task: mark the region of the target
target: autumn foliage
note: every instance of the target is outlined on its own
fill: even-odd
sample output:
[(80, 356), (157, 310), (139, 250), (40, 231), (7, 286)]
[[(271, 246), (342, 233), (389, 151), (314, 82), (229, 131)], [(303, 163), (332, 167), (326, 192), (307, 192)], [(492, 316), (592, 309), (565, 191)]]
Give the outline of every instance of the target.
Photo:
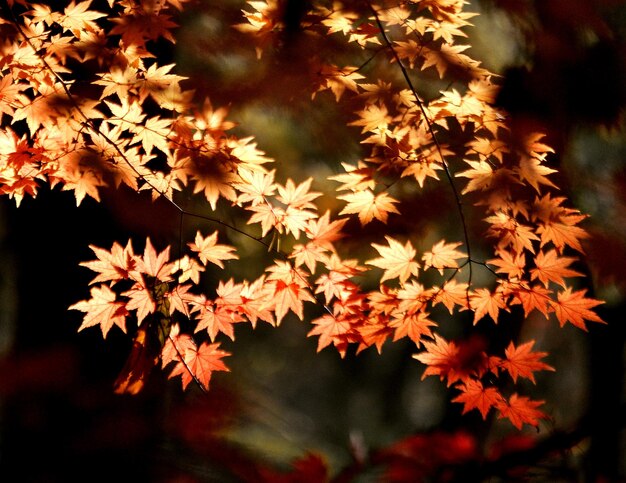
[[(439, 329), (446, 312), (467, 322), (467, 335), (476, 326), (493, 335), (503, 330), (503, 314), (540, 315), (562, 326), (571, 324), (584, 331), (589, 323), (603, 322), (593, 309), (601, 303), (576, 284), (586, 232), (581, 224), (585, 218), (560, 191), (550, 149), (541, 132), (512, 131), (507, 113), (497, 107), (498, 78), (469, 55), (466, 34), (473, 16), (460, 0), (308, 2), (295, 20), (300, 42), (333, 46), (303, 60), (312, 110), (324, 95), (352, 114), (349, 123), (363, 148), (361, 160), (348, 160), (327, 180), (285, 178), (252, 137), (233, 135), (225, 99), (200, 99), (172, 63), (162, 64), (157, 53), (162, 44), (176, 42), (176, 19), (188, 0), (71, 1), (48, 4), (11, 0), (2, 3), (0, 58), (0, 192), (20, 203), (46, 184), (74, 194), (77, 206), (111, 188), (145, 191), (174, 205), (182, 217), (213, 222), (214, 230), (198, 230), (193, 240), (172, 240), (172, 246), (156, 248), (150, 239), (118, 242), (109, 247), (91, 246), (94, 259), (81, 264), (95, 273), (87, 297), (69, 307), (84, 314), (79, 330), (98, 327), (105, 339), (111, 330), (125, 331), (135, 344), (115, 387), (116, 392), (138, 393), (156, 366), (168, 372), (170, 377), (206, 390), (216, 371), (229, 371), (224, 340), (235, 340), (236, 324), (279, 324), (292, 314), (311, 326), (308, 335), (316, 338), (318, 351), (384, 351), (385, 345), (408, 337), (415, 345), (414, 359), (424, 365), (424, 377), (435, 376), (457, 391), (453, 401), (485, 418), (492, 412), (519, 429), (548, 419), (541, 402), (523, 394), (521, 380), (535, 381), (536, 371), (553, 371), (548, 354), (532, 340), (511, 339), (498, 348), (475, 336), (447, 339)], [(250, 1), (232, 28), (259, 62), (283, 48), (295, 23), (284, 11), (290, 1)], [(420, 216), (414, 200), (440, 184), (455, 209), (457, 239), (419, 240), (386, 226)], [(262, 244), (272, 258), (251, 280), (234, 279), (228, 269), (240, 259), (237, 239)], [(333, 206), (316, 186), (330, 182), (336, 191)], [(202, 210), (185, 208), (184, 199), (203, 200)], [(356, 239), (368, 241), (365, 251), (347, 249)], [(442, 87), (436, 93), (422, 94), (422, 82)], [(205, 272), (219, 275), (208, 287)], [(345, 59), (361, 59), (354, 66)]]

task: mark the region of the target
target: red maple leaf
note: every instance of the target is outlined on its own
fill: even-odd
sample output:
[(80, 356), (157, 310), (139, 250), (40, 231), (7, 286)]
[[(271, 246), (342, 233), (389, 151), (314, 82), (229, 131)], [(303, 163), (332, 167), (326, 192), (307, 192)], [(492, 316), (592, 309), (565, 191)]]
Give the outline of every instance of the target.
[(524, 423), (536, 427), (538, 426), (539, 419), (548, 419), (547, 415), (536, 408), (544, 403), (544, 401), (535, 401), (531, 400), (527, 397), (519, 396), (515, 393), (508, 400), (500, 399), (497, 408), (500, 411), (499, 418), (508, 418), (517, 429), (521, 429)]
[(518, 376), (524, 377), (529, 379), (534, 383), (534, 371), (543, 370), (554, 371), (554, 368), (538, 360), (548, 355), (546, 352), (532, 352), (531, 350), (535, 342), (534, 340), (515, 347), (512, 341), (505, 351), (506, 359), (501, 361), (501, 367), (507, 370), (516, 383)]
[(487, 414), (491, 408), (501, 403), (503, 398), (499, 392), (495, 387), (484, 387), (480, 381), (472, 379), (468, 379), (462, 385), (455, 386), (463, 392), (451, 401), (464, 404), (463, 413), (464, 414), (473, 409), (478, 409), (481, 413), (483, 419), (486, 419)]
[(219, 349), (220, 344), (216, 343), (210, 344), (206, 342), (196, 348), (195, 344), (187, 344), (179, 350), (182, 356), (182, 360), (177, 356), (177, 363), (168, 377), (171, 378), (180, 375), (182, 379), (182, 384), (184, 390), (192, 380), (196, 380), (204, 390), (208, 389), (211, 376), (214, 371), (230, 371), (221, 359), (231, 354)]

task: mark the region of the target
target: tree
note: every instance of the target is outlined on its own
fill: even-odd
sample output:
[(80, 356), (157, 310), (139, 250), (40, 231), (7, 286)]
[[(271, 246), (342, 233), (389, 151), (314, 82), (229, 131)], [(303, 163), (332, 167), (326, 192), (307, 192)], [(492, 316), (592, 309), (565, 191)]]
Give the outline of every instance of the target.
[[(187, 386), (207, 391), (216, 371), (228, 371), (229, 350), (223, 348), (241, 324), (279, 326), (284, 319), (295, 316), (309, 325), (308, 336), (317, 338), (317, 350), (335, 350), (343, 357), (409, 338), (415, 359), (424, 365), (424, 376), (437, 376), (452, 390), (451, 400), (462, 405), (462, 411), (509, 420), (515, 428), (544, 427), (550, 416), (527, 392), (523, 380), (534, 382), (537, 371), (553, 371), (548, 354), (535, 340), (520, 337), (524, 319), (539, 317), (586, 331), (590, 323), (604, 323), (594, 309), (601, 303), (575, 280), (583, 275), (584, 216), (559, 190), (561, 180), (551, 160), (553, 150), (534, 126), (512, 124), (500, 101), (497, 76), (468, 54), (465, 40), (472, 16), (458, 0), (438, 0), (414, 2), (249, 2), (238, 20), (230, 22), (231, 10), (211, 11), (212, 19), (235, 27), (222, 30), (221, 50), (233, 46), (251, 82), (197, 85), (167, 57), (167, 44), (177, 42), (176, 19), (191, 1), (65, 2), (62, 7), (16, 0), (3, 2), (0, 98), (1, 192), (19, 204), (47, 185), (72, 192), (78, 206), (113, 189), (148, 193), (155, 202), (164, 200), (177, 210), (180, 229), (167, 246), (156, 247), (152, 239), (115, 242), (110, 247), (90, 246), (94, 258), (81, 264), (95, 273), (86, 298), (68, 307), (84, 314), (78, 331), (99, 326), (104, 338), (113, 331), (127, 332), (134, 342), (125, 366), (115, 383), (115, 392), (136, 394), (143, 390), (157, 365)], [(236, 129), (223, 105), (265, 98), (292, 104), (294, 109), (324, 109), (331, 124), (318, 127), (320, 136), (352, 138), (351, 155), (333, 164), (335, 189), (324, 189), (326, 180), (303, 176), (268, 156), (242, 126)], [(463, 433), (404, 439), (375, 456), (393, 479), (417, 478), (448, 465), (462, 465), (480, 457)], [(416, 453), (439, 438), (450, 454), (433, 454), (435, 469), (420, 461)], [(303, 460), (295, 472), (323, 475), (323, 462), (313, 457)], [(244, 255), (256, 251), (254, 267), (237, 269)], [(203, 224), (189, 238), (183, 226), (193, 220)]]

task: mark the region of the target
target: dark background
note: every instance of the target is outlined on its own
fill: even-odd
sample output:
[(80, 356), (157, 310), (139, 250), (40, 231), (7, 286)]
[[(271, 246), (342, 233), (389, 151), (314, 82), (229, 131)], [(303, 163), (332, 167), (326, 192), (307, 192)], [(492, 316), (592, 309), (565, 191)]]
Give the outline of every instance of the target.
[[(113, 241), (135, 240), (138, 252), (147, 234), (160, 250), (178, 238), (179, 215), (172, 207), (126, 191), (104, 193), (102, 204), (89, 199), (76, 209), (73, 195), (43, 188), (35, 200), (26, 199), (18, 209), (7, 199), (1, 204), (0, 281), (0, 481), (136, 480), (141, 481), (259, 481), (264, 468), (287, 469), (292, 460), (312, 451), (322, 454), (334, 473), (351, 464), (359, 450), (381, 448), (410, 435), (467, 429), (495, 441), (511, 429), (498, 421), (483, 422), (479, 414), (460, 415), (460, 405), (450, 405), (446, 388), (432, 377), (420, 382), (422, 367), (409, 357), (416, 349), (403, 342), (386, 346), (381, 357), (372, 350), (342, 360), (330, 349), (316, 355), (316, 340), (306, 338), (307, 325), (288, 317), (279, 329), (238, 327), (237, 344), (225, 343), (233, 373), (217, 373), (207, 395), (193, 387), (186, 393), (156, 370), (144, 392), (135, 397), (114, 395), (112, 385), (130, 350), (130, 339), (113, 329), (105, 342), (96, 328), (77, 333), (82, 314), (66, 307), (87, 297), (90, 272), (77, 264), (94, 258), (88, 244), (109, 248)], [(562, 172), (563, 190), (583, 212), (593, 215), (586, 225), (592, 236), (585, 245), (589, 295), (608, 301), (597, 311), (609, 325), (592, 325), (588, 335), (570, 326), (560, 330), (555, 322), (528, 321), (528, 333), (541, 340), (558, 372), (539, 376), (536, 391), (548, 400), (554, 427), (542, 428), (546, 446), (520, 455), (522, 462), (534, 467), (536, 481), (621, 481), (626, 471), (624, 372), (626, 253), (626, 143), (622, 133), (624, 94), (624, 9), (621, 2), (496, 0), (471, 5), (482, 12), (471, 40), (475, 55), (503, 75), (500, 104), (511, 111), (515, 129), (542, 128), (559, 154), (550, 159)], [(221, 32), (202, 28), (202, 15), (219, 19), (210, 2), (202, 2), (200, 11), (188, 16), (180, 31), (179, 52), (170, 52), (211, 96), (233, 96), (243, 107), (233, 106), (233, 118), (252, 132), (272, 157), (291, 160), (280, 168), (299, 179), (314, 169), (323, 174), (336, 160), (312, 163), (315, 159), (353, 152), (356, 148), (343, 140), (343, 133), (322, 128), (339, 115), (323, 105), (294, 126), (302, 110), (273, 101), (271, 88), (261, 92), (238, 90), (216, 81), (238, 77), (212, 58), (205, 44), (195, 51), (193, 41), (198, 36), (210, 45)], [(184, 233), (193, 234), (201, 226), (184, 219)]]

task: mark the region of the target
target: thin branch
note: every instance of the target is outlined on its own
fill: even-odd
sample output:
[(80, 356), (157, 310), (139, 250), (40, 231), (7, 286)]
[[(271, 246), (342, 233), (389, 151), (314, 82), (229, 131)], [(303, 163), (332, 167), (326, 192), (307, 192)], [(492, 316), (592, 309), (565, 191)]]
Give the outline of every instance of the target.
[(407, 71), (398, 54), (386, 33), (383, 25), (376, 10), (371, 2), (367, 2), (373, 14), (379, 29), (382, 37), (397, 63), (408, 86), (415, 99), (416, 103), (422, 114), (428, 130), (435, 144), (443, 168), (454, 196), (457, 206), (462, 225), (469, 263), (468, 290), (472, 279), (472, 263), (471, 248), (466, 220), (460, 195), (454, 184), (452, 175), (447, 164), (443, 151), (425, 107), (419, 96)]
[(168, 334), (168, 338), (171, 342), (177, 354), (179, 360), (183, 365), (194, 381), (196, 385), (200, 388), (203, 393), (207, 394), (209, 392), (204, 385), (197, 377), (186, 362), (177, 345), (171, 334)]
[(98, 135), (108, 142), (124, 161), (137, 175), (144, 182), (155, 192), (162, 196), (184, 216), (197, 218), (219, 224), (227, 228), (262, 244), (275, 253), (285, 259), (287, 258), (286, 254), (274, 248), (263, 240), (220, 219), (202, 214), (188, 211), (181, 206), (170, 197), (169, 197), (141, 174), (118, 145), (95, 125), (94, 120), (87, 116), (82, 109), (71, 92), (66, 81), (59, 75), (38, 51), (24, 31), (18, 21), (11, 9), (7, 9), (10, 13), (14, 26), (27, 43), (33, 50), (44, 66), (59, 83), (76, 111), (84, 120), (81, 124), (93, 133)]

